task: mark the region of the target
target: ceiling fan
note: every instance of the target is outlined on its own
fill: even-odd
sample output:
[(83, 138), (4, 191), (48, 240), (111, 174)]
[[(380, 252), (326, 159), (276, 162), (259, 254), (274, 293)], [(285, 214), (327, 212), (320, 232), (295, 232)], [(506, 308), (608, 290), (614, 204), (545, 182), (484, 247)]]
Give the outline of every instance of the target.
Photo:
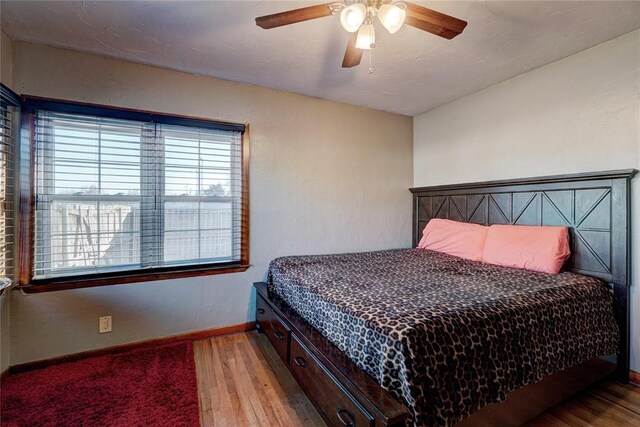
[(405, 24), (447, 39), (451, 39), (462, 33), (468, 22), (406, 1), (380, 0), (344, 0), (336, 2), (320, 4), (259, 17), (255, 19), (257, 25), (264, 29), (268, 29), (328, 16), (340, 14), (340, 20), (344, 29), (352, 34), (349, 39), (342, 65), (343, 68), (350, 68), (360, 64), (363, 50), (373, 49), (375, 45), (375, 32), (373, 24), (374, 17), (378, 18), (380, 22), (391, 34), (395, 33)]

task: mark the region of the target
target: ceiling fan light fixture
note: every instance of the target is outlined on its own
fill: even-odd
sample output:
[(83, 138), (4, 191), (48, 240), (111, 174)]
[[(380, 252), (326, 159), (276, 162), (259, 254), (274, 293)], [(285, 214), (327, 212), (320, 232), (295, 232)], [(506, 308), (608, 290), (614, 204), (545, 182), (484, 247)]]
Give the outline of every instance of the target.
[(361, 26), (358, 32), (355, 47), (359, 49), (367, 50), (375, 47), (375, 31), (372, 22), (367, 22)]
[(367, 14), (367, 10), (365, 6), (361, 3), (357, 3), (343, 9), (340, 15), (341, 24), (346, 31), (352, 33), (358, 31), (362, 24), (365, 20)]
[(406, 18), (406, 5), (402, 3), (397, 3), (395, 4), (384, 4), (378, 9), (377, 15), (383, 26), (392, 34), (396, 33), (403, 25)]
[(359, 65), (365, 50), (369, 50), (370, 70), (371, 74), (372, 49), (376, 47), (375, 33), (373, 23), (377, 16), (381, 24), (392, 34), (397, 32), (404, 24), (446, 39), (452, 39), (462, 33), (467, 25), (466, 21), (429, 9), (406, 0), (330, 0), (332, 3), (322, 3), (257, 17), (255, 19), (257, 26), (264, 29), (270, 29), (340, 14), (340, 21), (342, 26), (350, 35), (342, 64), (342, 68), (350, 68)]

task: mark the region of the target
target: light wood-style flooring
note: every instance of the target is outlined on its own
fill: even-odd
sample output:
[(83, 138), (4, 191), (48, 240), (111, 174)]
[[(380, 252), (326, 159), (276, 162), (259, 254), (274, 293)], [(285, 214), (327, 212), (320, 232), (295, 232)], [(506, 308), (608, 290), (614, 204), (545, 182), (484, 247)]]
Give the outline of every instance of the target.
[[(194, 342), (195, 358), (198, 382), (202, 426), (321, 426), (325, 425), (309, 400), (299, 387), (264, 335), (259, 335), (257, 331), (216, 337)], [(640, 426), (640, 387), (609, 382), (587, 390), (541, 415), (527, 425), (530, 426), (550, 426), (554, 427), (581, 426)]]
[(202, 426), (324, 426), (322, 419), (268, 341), (266, 337), (254, 332), (215, 337), (207, 340), (193, 342), (198, 382)]

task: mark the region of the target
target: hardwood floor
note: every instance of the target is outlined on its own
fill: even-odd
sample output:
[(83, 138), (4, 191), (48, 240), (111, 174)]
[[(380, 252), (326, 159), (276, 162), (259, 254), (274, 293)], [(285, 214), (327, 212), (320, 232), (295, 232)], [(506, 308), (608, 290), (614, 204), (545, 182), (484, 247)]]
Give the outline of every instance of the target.
[(528, 427), (541, 426), (559, 427), (574, 426), (595, 426), (602, 427), (635, 426), (640, 425), (640, 387), (632, 384), (623, 384), (615, 382), (608, 382), (592, 387), (542, 414), (527, 424)]
[[(194, 342), (195, 360), (198, 379), (201, 419), (201, 426), (325, 426), (321, 418), (264, 336), (254, 332), (215, 337)], [(612, 382), (608, 382), (586, 390), (529, 422), (527, 427), (548, 426), (556, 427), (581, 426), (640, 426), (640, 387)]]
[(202, 426), (325, 426), (323, 421), (264, 335), (255, 332), (222, 336), (194, 342), (194, 350), (198, 383)]

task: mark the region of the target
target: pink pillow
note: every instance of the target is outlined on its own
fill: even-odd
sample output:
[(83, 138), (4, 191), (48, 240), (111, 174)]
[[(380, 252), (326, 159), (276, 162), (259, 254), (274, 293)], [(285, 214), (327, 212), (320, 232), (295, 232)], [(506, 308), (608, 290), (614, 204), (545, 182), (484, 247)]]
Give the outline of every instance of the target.
[(554, 274), (558, 273), (570, 255), (568, 230), (566, 227), (536, 226), (492, 225), (488, 230), (481, 261), (498, 265), (525, 269)]
[(418, 248), (433, 250), (476, 261), (482, 260), (482, 251), (488, 227), (476, 224), (459, 222), (450, 220), (434, 218), (429, 221), (423, 232), (423, 236), (418, 245)]

